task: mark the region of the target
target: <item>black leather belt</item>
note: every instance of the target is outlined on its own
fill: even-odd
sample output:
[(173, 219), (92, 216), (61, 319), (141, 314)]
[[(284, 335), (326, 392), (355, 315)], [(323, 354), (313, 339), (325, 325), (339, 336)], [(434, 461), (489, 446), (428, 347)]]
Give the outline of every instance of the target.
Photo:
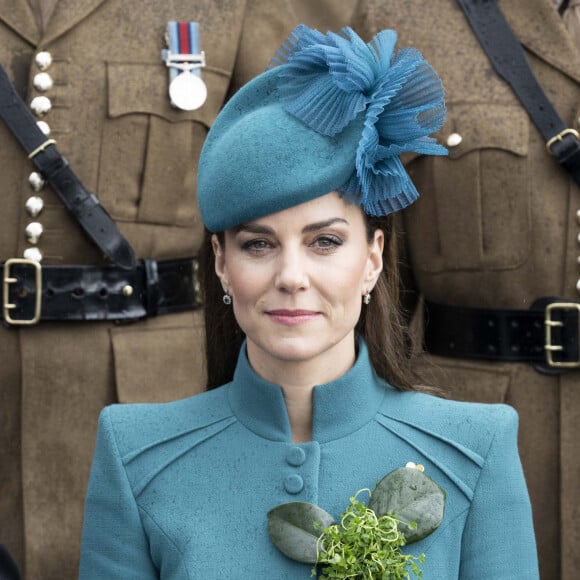
[(161, 261), (141, 260), (132, 271), (116, 266), (60, 266), (42, 265), (32, 260), (20, 259), (7, 260), (0, 268), (3, 281), (2, 306), (2, 320), (5, 325), (14, 326), (32, 325), (42, 321), (94, 321), (103, 320), (128, 322), (159, 314), (178, 312), (198, 308), (202, 305), (198, 272), (199, 268), (197, 258)]
[(538, 371), (549, 374), (557, 374), (569, 370), (580, 369), (580, 302), (566, 298), (546, 297), (536, 301), (529, 310), (500, 310), (468, 308), (425, 302), (425, 347), (429, 353), (446, 357), (519, 362), (531, 362)]

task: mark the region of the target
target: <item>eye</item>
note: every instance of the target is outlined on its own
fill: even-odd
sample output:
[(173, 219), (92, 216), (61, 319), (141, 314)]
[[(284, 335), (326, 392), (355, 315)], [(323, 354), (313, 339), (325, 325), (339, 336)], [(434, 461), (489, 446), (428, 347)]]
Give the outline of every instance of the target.
[(272, 244), (266, 239), (261, 238), (252, 239), (243, 241), (241, 245), (242, 250), (252, 253), (260, 253), (272, 247)]
[(343, 244), (343, 240), (339, 237), (334, 235), (329, 235), (325, 234), (317, 237), (311, 245), (320, 250), (326, 252), (330, 252), (334, 250)]

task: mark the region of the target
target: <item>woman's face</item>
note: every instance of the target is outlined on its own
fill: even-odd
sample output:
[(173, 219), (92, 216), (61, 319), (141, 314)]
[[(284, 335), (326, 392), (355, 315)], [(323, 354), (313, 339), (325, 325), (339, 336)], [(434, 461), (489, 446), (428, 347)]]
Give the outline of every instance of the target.
[(359, 318), (363, 295), (372, 289), (382, 269), (383, 234), (379, 229), (369, 245), (363, 213), (359, 208), (344, 201), (335, 191), (322, 197), (226, 231), (224, 247), (220, 246), (215, 234), (212, 239), (216, 260), (216, 270), (224, 289), (232, 296), (235, 318), (246, 336), (249, 359), (257, 372), (268, 378), (269, 369), (275, 370), (282, 363), (307, 361), (327, 365), (338, 377), (350, 367), (354, 359), (354, 328)]

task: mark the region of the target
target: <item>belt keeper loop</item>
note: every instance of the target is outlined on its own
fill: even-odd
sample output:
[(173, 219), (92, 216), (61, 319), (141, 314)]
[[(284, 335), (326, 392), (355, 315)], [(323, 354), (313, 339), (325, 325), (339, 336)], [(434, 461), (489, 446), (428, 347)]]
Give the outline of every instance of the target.
[(158, 308), (160, 296), (159, 283), (159, 275), (157, 261), (152, 259), (143, 260), (145, 268), (146, 307), (148, 316), (156, 316), (158, 313)]

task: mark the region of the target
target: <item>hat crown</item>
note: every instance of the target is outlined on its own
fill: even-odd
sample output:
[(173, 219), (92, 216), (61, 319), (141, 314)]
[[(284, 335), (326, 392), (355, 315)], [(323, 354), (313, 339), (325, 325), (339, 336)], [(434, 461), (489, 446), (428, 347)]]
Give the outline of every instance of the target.
[(338, 190), (358, 203), (370, 215), (384, 215), (411, 204), (419, 195), (399, 160), (400, 152), (411, 151), (428, 154), (445, 154), (446, 150), (427, 135), (443, 124), (445, 113), (442, 85), (435, 72), (415, 49), (406, 49), (395, 54), (396, 32), (383, 30), (367, 45), (348, 27), (339, 34), (318, 32), (300, 24), (274, 58), (275, 67), (252, 80), (233, 96), (217, 118), (204, 145), (199, 165), (198, 198), (203, 221), (210, 231), (220, 231)]

